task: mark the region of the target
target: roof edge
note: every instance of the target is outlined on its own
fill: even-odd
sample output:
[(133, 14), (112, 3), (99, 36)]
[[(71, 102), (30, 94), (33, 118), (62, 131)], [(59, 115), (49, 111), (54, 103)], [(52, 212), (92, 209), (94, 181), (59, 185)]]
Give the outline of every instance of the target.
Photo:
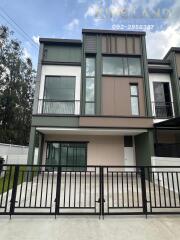
[(81, 45), (82, 43), (82, 41), (78, 39), (68, 39), (54, 38), (40, 38), (39, 41), (41, 43), (55, 43), (70, 44), (74, 44)]
[(130, 35), (144, 35), (142, 36), (146, 35), (146, 32), (142, 31), (123, 31), (111, 30), (95, 29), (82, 29), (82, 33), (88, 33), (99, 34), (97, 33), (102, 34), (110, 34), (121, 35), (125, 34)]
[(166, 54), (163, 59), (166, 59), (171, 52), (180, 52), (180, 47), (171, 47)]
[(148, 64), (160, 64), (158, 65), (170, 64), (170, 61), (165, 59), (166, 60), (162, 59), (148, 59)]

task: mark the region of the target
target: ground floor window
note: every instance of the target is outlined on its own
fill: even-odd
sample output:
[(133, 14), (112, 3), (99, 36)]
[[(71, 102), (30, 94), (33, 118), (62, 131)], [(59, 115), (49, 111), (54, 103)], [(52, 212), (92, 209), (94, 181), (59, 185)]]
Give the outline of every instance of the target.
[(87, 164), (87, 143), (67, 142), (48, 142), (47, 145), (46, 160), (46, 164), (49, 165), (58, 165), (67, 166), (62, 168), (64, 169), (62, 170), (84, 170)]

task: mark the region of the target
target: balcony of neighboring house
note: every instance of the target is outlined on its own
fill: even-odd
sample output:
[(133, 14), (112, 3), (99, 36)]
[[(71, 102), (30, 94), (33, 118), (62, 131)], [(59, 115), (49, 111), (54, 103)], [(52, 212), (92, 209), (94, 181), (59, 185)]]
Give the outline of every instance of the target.
[(161, 119), (165, 119), (174, 117), (174, 106), (173, 102), (160, 102), (156, 101), (158, 102), (151, 102), (152, 108), (152, 113), (153, 117), (159, 118)]
[(174, 106), (172, 89), (170, 75), (169, 73), (150, 73), (149, 77), (150, 81), (150, 89), (151, 99), (152, 115), (154, 118), (161, 119), (167, 119), (171, 118), (175, 116), (174, 110)]

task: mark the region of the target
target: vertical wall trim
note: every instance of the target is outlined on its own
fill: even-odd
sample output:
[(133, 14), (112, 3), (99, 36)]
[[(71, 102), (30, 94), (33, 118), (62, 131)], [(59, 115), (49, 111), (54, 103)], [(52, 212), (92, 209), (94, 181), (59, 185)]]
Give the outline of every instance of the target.
[(44, 46), (43, 43), (40, 43), (39, 52), (38, 58), (37, 73), (36, 77), (35, 92), (34, 96), (33, 109), (33, 114), (39, 113), (38, 112), (38, 108), (39, 92), (40, 88), (41, 76), (42, 67), (43, 53)]
[(43, 150), (44, 146), (44, 134), (39, 133), (39, 144), (38, 159), (38, 164), (41, 165), (42, 163)]
[(97, 35), (97, 46), (96, 63), (96, 92), (95, 90), (96, 98), (96, 115), (101, 115), (101, 84), (102, 68), (102, 37), (101, 35)]
[(144, 97), (146, 109), (145, 108), (146, 116), (147, 116), (151, 117), (152, 115), (151, 102), (150, 94), (149, 79), (148, 67), (147, 56), (146, 47), (145, 36), (142, 36), (141, 39), (142, 56), (141, 60), (142, 64), (144, 79)]
[(84, 115), (85, 113), (85, 86), (86, 88), (85, 83), (86, 79), (85, 78), (85, 70), (86, 62), (85, 64), (86, 59), (85, 52), (86, 39), (86, 35), (83, 34), (82, 39), (83, 40), (82, 43), (82, 57), (81, 72), (81, 114)]
[(125, 53), (128, 54), (128, 46), (127, 43), (128, 45), (127, 41), (128, 37), (127, 39), (127, 35), (125, 35)]
[(36, 133), (36, 129), (35, 127), (31, 127), (30, 136), (29, 145), (28, 156), (27, 163), (30, 164), (34, 164), (34, 155), (35, 147)]
[(174, 102), (175, 112), (176, 110), (175, 114), (176, 116), (180, 116), (180, 98), (179, 89), (180, 91), (179, 79), (177, 71), (177, 67), (176, 58), (175, 52), (172, 52), (171, 55), (171, 62), (173, 66), (172, 66), (174, 71), (173, 72), (173, 84), (172, 84), (174, 96)]

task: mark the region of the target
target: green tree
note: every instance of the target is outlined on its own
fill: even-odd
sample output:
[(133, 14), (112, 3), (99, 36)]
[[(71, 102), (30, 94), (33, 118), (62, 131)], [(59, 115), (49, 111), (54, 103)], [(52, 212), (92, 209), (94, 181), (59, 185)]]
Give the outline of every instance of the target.
[(13, 37), (13, 32), (4, 26), (0, 26), (0, 142), (18, 144), (23, 145), (27, 145), (29, 140), (29, 135), (31, 119), (33, 92), (35, 73), (33, 69), (32, 62), (30, 58), (24, 59), (23, 49), (20, 42)]

